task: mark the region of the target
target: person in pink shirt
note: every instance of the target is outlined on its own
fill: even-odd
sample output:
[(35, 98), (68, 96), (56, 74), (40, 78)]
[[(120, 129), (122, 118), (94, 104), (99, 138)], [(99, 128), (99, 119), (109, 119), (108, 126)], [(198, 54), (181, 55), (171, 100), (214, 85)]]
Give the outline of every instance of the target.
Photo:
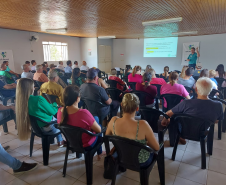
[(166, 81), (162, 78), (156, 78), (156, 75), (154, 74), (156, 74), (154, 69), (150, 69), (149, 72), (152, 76), (152, 78), (150, 84), (156, 84), (161, 85), (166, 84)]
[(36, 72), (33, 77), (33, 80), (41, 82), (48, 82), (49, 80), (47, 76), (43, 73), (43, 66), (41, 65), (37, 65), (36, 68)]
[[(101, 131), (101, 127), (98, 122), (99, 122), (98, 116), (97, 118), (95, 115), (95, 119), (92, 115), (87, 109), (80, 109), (78, 108), (78, 104), (80, 101), (79, 87), (78, 87), (74, 85), (69, 85), (71, 86), (66, 87), (64, 91), (63, 98), (65, 104), (64, 107), (59, 108), (57, 115), (57, 122), (60, 124), (65, 125), (67, 124), (72, 126), (79, 127), (85, 129), (94, 133), (100, 133)], [(82, 136), (82, 140), (84, 149), (88, 151), (92, 149), (94, 147), (99, 143), (103, 141), (102, 137), (89, 136), (89, 135), (84, 133)], [(102, 147), (100, 147), (97, 151), (98, 156), (98, 160), (100, 160), (102, 155), (107, 153), (103, 152), (102, 151)]]
[[(175, 94), (185, 97), (186, 99), (190, 99), (189, 93), (187, 91), (183, 85), (177, 83), (179, 76), (177, 72), (171, 72), (169, 76), (169, 83), (167, 84), (162, 85), (161, 90), (160, 88), (160, 92), (161, 96), (163, 94)], [(164, 102), (164, 106), (166, 109), (167, 105), (166, 101), (164, 101)]]
[(128, 82), (137, 82), (142, 83), (143, 81), (143, 79), (141, 75), (140, 76), (141, 72), (141, 67), (139, 66), (135, 66), (132, 73), (128, 75)]

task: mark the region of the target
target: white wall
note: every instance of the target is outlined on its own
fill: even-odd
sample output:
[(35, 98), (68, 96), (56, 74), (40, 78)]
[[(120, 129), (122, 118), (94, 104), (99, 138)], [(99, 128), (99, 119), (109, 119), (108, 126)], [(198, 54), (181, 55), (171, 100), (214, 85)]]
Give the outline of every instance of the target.
[(170, 70), (181, 70), (182, 51), (183, 43), (186, 42), (200, 41), (200, 54), (201, 56), (199, 60), (202, 64), (203, 68), (212, 69), (216, 69), (217, 64), (225, 64), (226, 58), (226, 34), (220, 34), (216, 35), (199, 36), (187, 37), (179, 37), (178, 42), (177, 57), (173, 58), (143, 58), (143, 45), (144, 39), (137, 40), (139, 39), (113, 39), (113, 67), (120, 67), (125, 68), (125, 64), (129, 64), (133, 67), (136, 65), (140, 65), (144, 69), (149, 63), (155, 70), (157, 74), (163, 71), (164, 66), (169, 66)]
[[(83, 61), (83, 60), (87, 62), (87, 66), (92, 67), (96, 67), (98, 66), (97, 53), (97, 38), (80, 38), (80, 43), (81, 43), (80, 45), (81, 49), (80, 47), (81, 55), (81, 61)], [(88, 52), (91, 52), (91, 55), (88, 54)]]
[[(40, 64), (44, 62), (43, 52), (42, 41), (49, 41), (64, 42), (68, 43), (68, 59), (72, 60), (73, 61), (77, 60), (79, 63), (79, 65), (81, 65), (80, 48), (80, 38), (74, 37), (56, 35), (39, 33), (39, 35), (38, 33), (39, 39), (36, 43), (34, 41), (30, 43), (29, 39), (32, 32), (4, 29), (0, 29), (0, 49), (8, 50), (12, 50), (13, 52), (14, 61), (15, 65), (15, 71), (19, 73), (21, 73), (22, 72), (21, 65), (25, 63), (25, 61), (27, 61), (36, 60), (37, 64)], [(33, 52), (30, 51), (33, 50)], [(55, 63), (58, 64), (58, 62)]]

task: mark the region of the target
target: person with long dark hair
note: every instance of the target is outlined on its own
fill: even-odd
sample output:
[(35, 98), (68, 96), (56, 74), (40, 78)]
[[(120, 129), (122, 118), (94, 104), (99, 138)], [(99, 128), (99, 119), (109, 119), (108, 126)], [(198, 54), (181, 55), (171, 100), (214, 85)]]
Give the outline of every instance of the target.
[(224, 69), (224, 65), (223, 64), (219, 64), (216, 69), (216, 73), (217, 72), (215, 77), (224, 78), (226, 79), (226, 73)]
[[(69, 85), (71, 86), (66, 87), (64, 91), (63, 97), (64, 103), (64, 107), (58, 109), (57, 118), (58, 122), (62, 125), (66, 125), (67, 124), (73, 126), (79, 127), (90, 131), (96, 133), (100, 133), (101, 131), (101, 127), (99, 124), (99, 120), (97, 116), (93, 117), (91, 113), (86, 109), (79, 109), (78, 104), (80, 101), (79, 87), (78, 87), (74, 85)], [(102, 137), (89, 136), (88, 134), (84, 134), (82, 137), (83, 146), (86, 150), (90, 150), (94, 147), (99, 143), (102, 142)], [(98, 159), (100, 159), (102, 155), (106, 153), (104, 152), (103, 154), (102, 150), (102, 147), (100, 147), (97, 152), (98, 156)]]
[(164, 68), (164, 73), (160, 74), (160, 78), (163, 78), (167, 83), (169, 80), (169, 68), (170, 67), (166, 66)]
[(80, 73), (81, 75), (80, 68), (74, 68), (72, 72), (72, 78), (71, 76), (72, 80), (72, 84), (77, 86), (80, 87), (84, 82), (85, 84), (85, 78), (81, 77)]
[(150, 82), (152, 78), (152, 77), (150, 73), (146, 72), (145, 74), (144, 72), (143, 78), (143, 82), (141, 83), (136, 83), (136, 90), (138, 91), (142, 91), (147, 93), (151, 96), (150, 97), (146, 97), (146, 106), (151, 108), (154, 107), (155, 104), (154, 100), (157, 94), (157, 88), (155, 86), (151, 85), (150, 86)]

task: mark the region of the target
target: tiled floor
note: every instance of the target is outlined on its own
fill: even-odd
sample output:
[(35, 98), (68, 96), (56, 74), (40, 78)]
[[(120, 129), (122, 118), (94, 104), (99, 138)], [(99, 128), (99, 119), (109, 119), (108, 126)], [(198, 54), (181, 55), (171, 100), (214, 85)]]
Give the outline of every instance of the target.
[[(14, 122), (8, 122), (9, 134), (5, 136), (0, 125), (0, 143), (4, 146), (10, 145), (8, 152), (12, 155), (22, 161), (31, 162), (38, 162), (38, 167), (34, 171), (18, 175), (13, 175), (13, 171), (7, 166), (1, 163), (0, 164), (0, 185), (27, 185), (31, 184), (38, 185), (84, 185), (86, 182), (86, 176), (85, 163), (83, 158), (79, 159), (75, 159), (75, 154), (70, 153), (67, 170), (67, 175), (64, 179), (62, 176), (62, 171), (65, 152), (65, 148), (59, 148), (55, 145), (51, 145), (50, 153), (49, 166), (42, 166), (42, 156), (41, 141), (38, 137), (35, 140), (32, 158), (28, 157), (29, 151), (29, 141), (20, 141), (17, 137), (17, 132), (14, 126)], [(188, 141), (185, 146), (179, 145), (175, 161), (171, 161), (171, 157), (173, 148), (169, 147), (168, 134), (165, 138), (165, 161), (166, 181), (166, 185), (198, 185), (202, 184), (213, 185), (226, 185), (226, 135), (224, 132), (221, 140), (217, 140), (217, 126), (215, 126), (215, 133), (213, 155), (211, 156), (207, 155), (207, 170), (200, 169), (201, 163), (200, 146), (198, 142)], [(104, 170), (103, 165), (104, 157), (101, 161), (97, 161), (95, 156), (93, 164), (93, 184), (97, 185), (101, 185), (105, 184), (110, 185), (111, 181), (103, 178), (103, 174)], [(128, 170), (126, 172), (118, 175), (116, 185), (139, 185), (139, 173)], [(160, 185), (157, 167), (156, 164), (150, 175), (149, 180), (149, 184), (154, 185)]]

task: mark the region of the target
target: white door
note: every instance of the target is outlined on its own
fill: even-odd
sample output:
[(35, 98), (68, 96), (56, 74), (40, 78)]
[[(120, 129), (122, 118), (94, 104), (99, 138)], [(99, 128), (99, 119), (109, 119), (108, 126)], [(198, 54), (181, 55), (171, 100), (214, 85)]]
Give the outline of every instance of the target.
[(98, 61), (98, 67), (101, 71), (105, 71), (106, 73), (110, 72), (112, 66), (111, 57), (111, 46), (99, 45)]

